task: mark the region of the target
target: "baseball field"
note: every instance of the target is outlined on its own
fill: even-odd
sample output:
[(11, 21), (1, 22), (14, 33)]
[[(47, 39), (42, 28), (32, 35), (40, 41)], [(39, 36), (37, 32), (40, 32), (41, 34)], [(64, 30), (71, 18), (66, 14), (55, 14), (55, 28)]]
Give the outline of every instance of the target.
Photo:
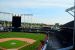
[(38, 46), (40, 45), (40, 41), (44, 40), (46, 36), (46, 35), (38, 33), (31, 33), (17, 32), (0, 32), (0, 50), (37, 50)]

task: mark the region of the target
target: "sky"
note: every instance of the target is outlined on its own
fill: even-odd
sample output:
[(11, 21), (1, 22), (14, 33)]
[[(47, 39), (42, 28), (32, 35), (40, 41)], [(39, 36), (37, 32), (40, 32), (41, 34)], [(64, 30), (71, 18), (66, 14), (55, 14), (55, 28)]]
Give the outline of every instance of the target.
[[(18, 15), (19, 14), (32, 14), (32, 16), (22, 16), (22, 20), (20, 21), (25, 22), (39, 23), (50, 24), (56, 24), (54, 23), (64, 24), (70, 21), (74, 20), (74, 18), (66, 12), (64, 11), (67, 9), (73, 6), (74, 4), (74, 0), (0, 0), (0, 12), (8, 12), (13, 13)], [(12, 20), (11, 17), (11, 15), (4, 14), (0, 14), (0, 20)], [(5, 17), (6, 16), (8, 17)]]

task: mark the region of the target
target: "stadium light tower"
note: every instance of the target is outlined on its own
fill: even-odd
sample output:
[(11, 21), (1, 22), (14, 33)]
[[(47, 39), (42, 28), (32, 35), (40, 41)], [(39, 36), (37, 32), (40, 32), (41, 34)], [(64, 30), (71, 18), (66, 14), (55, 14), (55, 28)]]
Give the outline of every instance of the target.
[(66, 9), (66, 13), (67, 12), (72, 16), (74, 17), (74, 23), (73, 34), (73, 47), (75, 47), (75, 0), (74, 3), (74, 7), (73, 7)]
[[(14, 20), (16, 22), (15, 20), (18, 20), (18, 18), (17, 19), (15, 19), (16, 17), (21, 17), (21, 16), (24, 16), (24, 25), (25, 25), (25, 16), (33, 16), (33, 14), (17, 14), (17, 15), (15, 13), (9, 13), (9, 12), (0, 12), (0, 14), (9, 14), (12, 15), (12, 17), (15, 17), (15, 18), (12, 18), (13, 20), (12, 20), (12, 24)], [(19, 22), (19, 23), (21, 23)], [(15, 20), (14, 19), (15, 19)], [(25, 27), (25, 26), (24, 27)]]
[[(1, 15), (1, 13), (4, 14), (11, 14), (12, 16), (16, 15), (14, 13), (4, 12), (0, 12)], [(24, 16), (22, 15), (27, 16), (34, 16), (31, 14), (19, 14), (20, 16)]]
[(0, 12), (0, 14), (11, 14), (13, 17), (13, 13), (5, 12)]
[[(18, 14), (17, 16), (24, 16), (24, 23), (25, 21), (25, 16), (33, 16), (33, 14)], [(9, 14), (13, 16), (16, 16), (16, 14), (14, 13), (4, 12), (0, 12), (0, 14)]]

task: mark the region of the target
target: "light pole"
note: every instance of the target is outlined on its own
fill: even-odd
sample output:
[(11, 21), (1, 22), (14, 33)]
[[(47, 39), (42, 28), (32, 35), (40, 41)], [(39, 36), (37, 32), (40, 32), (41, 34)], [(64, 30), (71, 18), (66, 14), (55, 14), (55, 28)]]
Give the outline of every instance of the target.
[(75, 0), (74, 1), (74, 25), (73, 36), (73, 45), (75, 48)]
[[(66, 13), (67, 11), (70, 15), (74, 17), (74, 22), (73, 33), (73, 49), (75, 47), (75, 0), (74, 1), (74, 7), (73, 7), (66, 9)], [(74, 13), (74, 14), (70, 13), (72, 12)], [(70, 11), (71, 11), (71, 12), (70, 12)]]

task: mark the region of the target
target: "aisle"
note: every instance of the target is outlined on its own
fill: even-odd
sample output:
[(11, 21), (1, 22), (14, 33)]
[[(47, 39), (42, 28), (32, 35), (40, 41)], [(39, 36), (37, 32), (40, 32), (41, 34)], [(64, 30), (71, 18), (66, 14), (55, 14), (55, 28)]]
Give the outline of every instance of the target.
[(48, 37), (49, 35), (47, 46), (46, 50), (55, 50), (61, 48), (61, 45), (60, 44), (54, 35), (49, 34)]

